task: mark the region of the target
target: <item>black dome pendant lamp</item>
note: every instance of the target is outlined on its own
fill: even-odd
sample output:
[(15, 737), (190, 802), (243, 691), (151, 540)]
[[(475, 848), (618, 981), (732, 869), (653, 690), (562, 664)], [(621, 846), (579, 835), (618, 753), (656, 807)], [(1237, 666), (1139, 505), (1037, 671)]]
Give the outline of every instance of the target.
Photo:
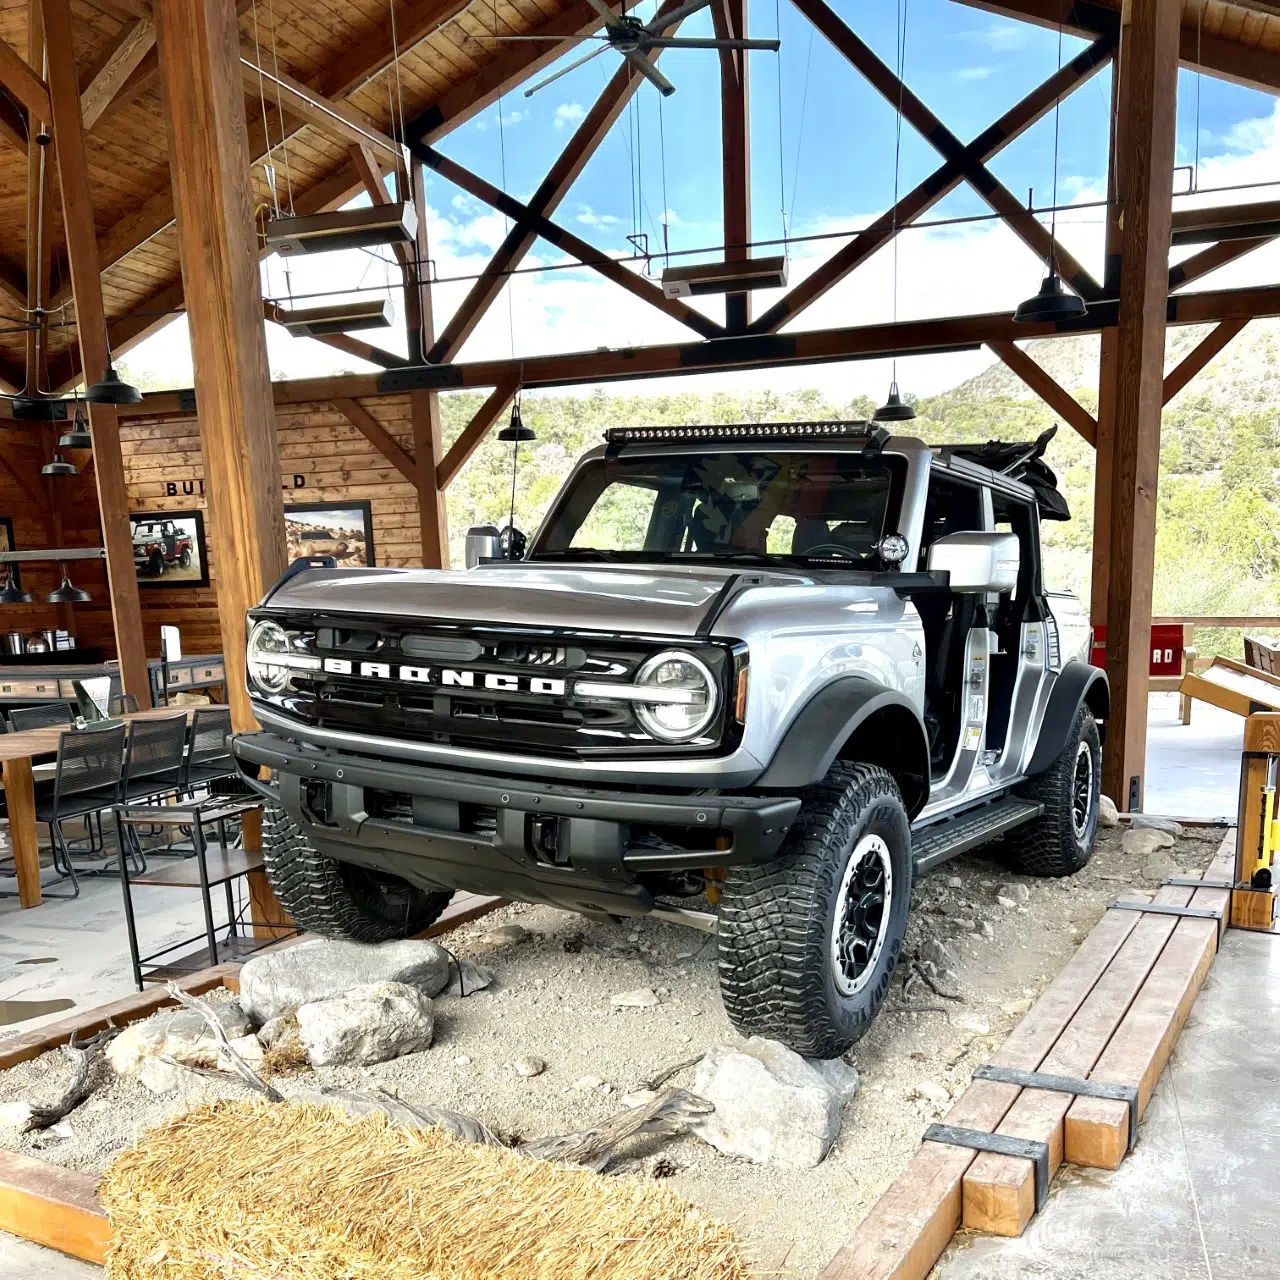
[(46, 600), (50, 603), (83, 603), (91, 601), (92, 597), (89, 593), (73, 585), (68, 576), (66, 566), (62, 565), (63, 578), (59, 586), (49, 593)]
[(0, 590), (0, 604), (21, 604), (33, 602), (33, 597), (30, 593), (23, 590), (17, 583), (11, 574), (5, 587)]
[(513, 405), (509, 424), (498, 432), (497, 439), (505, 443), (518, 443), (534, 441), (537, 437), (533, 429), (524, 425), (522, 421), (519, 398)]
[[(1056, 227), (1059, 144), (1060, 94), (1055, 100), (1054, 120), (1053, 175), (1049, 259), (1046, 265), (1047, 273), (1037, 294), (1019, 304), (1013, 314), (1013, 322), (1021, 324), (1051, 324), (1078, 319), (1086, 314), (1086, 304), (1079, 296), (1064, 289), (1057, 271), (1056, 254)], [(1058, 71), (1062, 68), (1062, 30), (1060, 25), (1058, 44)]]
[(92, 440), (83, 408), (77, 403), (73, 426), (71, 430), (61, 436), (56, 443), (59, 450), (88, 450), (92, 448)]
[(887, 401), (873, 413), (873, 422), (893, 422), (914, 420), (917, 416), (914, 407), (901, 399), (896, 378), (896, 361), (895, 364), (895, 374), (891, 384)]
[(119, 405), (141, 404), (143, 400), (142, 392), (136, 387), (123, 381), (119, 376), (115, 368), (108, 337), (107, 346), (107, 367), (100, 380), (86, 388), (85, 399), (92, 404)]
[(41, 468), (41, 475), (49, 477), (56, 477), (60, 476), (71, 477), (79, 474), (79, 469), (72, 463), (67, 461), (59, 454), (55, 454), (54, 459)]

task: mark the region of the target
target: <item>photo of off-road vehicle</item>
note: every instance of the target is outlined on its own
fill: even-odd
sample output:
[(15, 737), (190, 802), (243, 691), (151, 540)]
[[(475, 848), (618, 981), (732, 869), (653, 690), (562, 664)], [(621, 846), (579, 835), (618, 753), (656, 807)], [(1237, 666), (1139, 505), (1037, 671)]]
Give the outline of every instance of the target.
[[(1102, 739), (1110, 702), (1105, 674), (1088, 663), (1089, 627), (1074, 597), (1046, 593), (1041, 576), (1040, 520), (1070, 518), (1039, 442), (931, 446), (862, 421), (616, 429), (577, 463), (520, 560), (483, 559), (465, 571), (295, 567), (251, 614), (247, 673), (260, 732), (236, 737), (232, 748), (248, 781), (268, 798), (263, 850), (276, 895), (301, 926), (325, 935), (377, 940), (421, 932), (458, 888), (613, 918), (650, 914), (718, 934), (721, 995), (735, 1025), (820, 1058), (841, 1054), (864, 1032), (881, 1005), (902, 946), (913, 879), (959, 853), (999, 840), (1001, 857), (1024, 874), (1068, 876), (1089, 861), (1097, 827)], [(475, 550), (497, 556), (492, 530), (476, 532)]]
[(131, 532), (135, 570), (141, 575), (159, 577), (171, 569), (190, 569), (196, 556), (193, 535), (171, 519), (141, 521), (132, 525)]

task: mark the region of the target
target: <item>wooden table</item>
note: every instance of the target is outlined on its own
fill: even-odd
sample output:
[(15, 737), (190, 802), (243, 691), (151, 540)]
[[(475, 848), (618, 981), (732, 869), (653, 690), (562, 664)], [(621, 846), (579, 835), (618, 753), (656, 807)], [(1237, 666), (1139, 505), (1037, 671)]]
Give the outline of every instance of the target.
[[(28, 908), (41, 905), (39, 854), (32, 764), (35, 757), (56, 755), (61, 734), (68, 731), (66, 726), (55, 726), (0, 734), (0, 759), (9, 824), (9, 832), (21, 907)], [(126, 721), (161, 718), (184, 714), (189, 720), (194, 708), (166, 707), (126, 714), (120, 718)]]

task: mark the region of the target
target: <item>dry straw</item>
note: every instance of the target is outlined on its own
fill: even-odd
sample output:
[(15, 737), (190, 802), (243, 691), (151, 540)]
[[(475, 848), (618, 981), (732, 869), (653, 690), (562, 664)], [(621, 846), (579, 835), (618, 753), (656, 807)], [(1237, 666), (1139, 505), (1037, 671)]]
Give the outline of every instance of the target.
[(203, 1106), (146, 1134), (138, 1146), (117, 1156), (99, 1190), (116, 1235), (106, 1268), (109, 1280), (707, 1280), (744, 1280), (752, 1273), (734, 1232), (651, 1179), (603, 1177), (585, 1170), (525, 1158), (510, 1151), (463, 1143), (437, 1128), (400, 1130), (380, 1114), (353, 1121), (333, 1107), (223, 1101)]

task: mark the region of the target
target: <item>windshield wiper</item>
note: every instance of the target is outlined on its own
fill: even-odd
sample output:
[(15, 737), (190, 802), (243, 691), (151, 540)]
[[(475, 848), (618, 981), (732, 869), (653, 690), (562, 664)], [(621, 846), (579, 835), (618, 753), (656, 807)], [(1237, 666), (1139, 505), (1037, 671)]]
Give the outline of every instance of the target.
[(540, 550), (533, 553), (528, 559), (534, 561), (549, 559), (576, 559), (590, 561), (615, 561), (619, 559), (618, 553), (595, 548), (560, 548)]

